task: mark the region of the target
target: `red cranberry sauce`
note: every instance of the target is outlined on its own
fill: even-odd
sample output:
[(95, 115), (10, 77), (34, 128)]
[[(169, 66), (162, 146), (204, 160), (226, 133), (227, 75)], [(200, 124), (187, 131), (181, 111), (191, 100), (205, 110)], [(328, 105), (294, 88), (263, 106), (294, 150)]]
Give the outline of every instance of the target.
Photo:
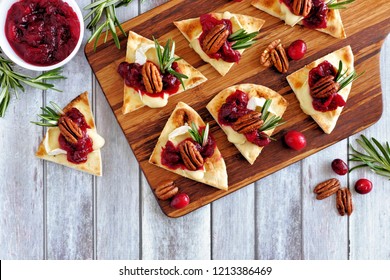
[[(160, 73), (163, 83), (163, 90), (158, 93), (151, 93), (147, 92), (142, 78), (142, 67), (144, 66), (137, 63), (132, 63), (122, 62), (118, 67), (117, 71), (125, 81), (126, 85), (135, 89), (139, 91), (143, 94), (148, 95), (152, 97), (160, 97), (162, 98), (165, 93), (170, 95), (175, 93), (179, 90), (180, 84), (180, 80), (173, 75), (167, 72), (163, 74)], [(172, 62), (172, 69), (179, 73), (181, 72), (177, 62)]]
[[(345, 106), (346, 102), (343, 100), (342, 96), (337, 93), (332, 95), (327, 98), (313, 98), (312, 104), (315, 110), (323, 112), (332, 111), (340, 107)], [(316, 67), (310, 70), (309, 75), (309, 87), (312, 88), (318, 80), (324, 77), (331, 75), (336, 77), (337, 73), (336, 68), (332, 64), (327, 61), (324, 61)]]
[(7, 14), (5, 29), (5, 34), (9, 42), (15, 53), (28, 63), (39, 66), (46, 66), (55, 64), (67, 58), (76, 46), (80, 35), (80, 23), (75, 12), (68, 4), (60, 0), (26, 0), (19, 1), (12, 5)]
[[(322, 0), (312, 0), (312, 7), (310, 13), (303, 20), (303, 25), (307, 27), (312, 29), (325, 28), (327, 27), (327, 20), (328, 8), (324, 1)], [(292, 12), (292, 8), (293, 0), (279, 0), (280, 2), (285, 4)]]
[[(211, 29), (215, 26), (219, 24), (224, 24), (229, 31), (229, 35), (232, 34), (232, 22), (228, 19), (223, 19), (219, 20), (215, 18), (209, 14), (205, 14), (200, 16), (200, 20), (202, 27), (203, 31), (199, 38), (200, 45), (202, 46), (204, 38)], [(241, 59), (241, 54), (237, 50), (233, 50), (232, 47), (233, 42), (225, 41), (224, 45), (219, 49), (217, 53), (208, 56), (215, 59), (221, 59), (227, 62), (237, 62)]]
[(91, 138), (87, 134), (87, 128), (90, 128), (85, 119), (84, 115), (76, 108), (72, 108), (65, 114), (82, 129), (83, 137), (79, 139), (76, 144), (69, 143), (61, 133), (59, 137), (59, 142), (61, 149), (67, 151), (67, 160), (73, 163), (78, 164), (86, 162), (88, 158), (88, 154), (93, 151), (93, 142)]
[[(248, 100), (248, 95), (244, 91), (237, 90), (227, 98), (225, 103), (221, 107), (218, 113), (218, 122), (222, 125), (232, 126), (237, 119), (249, 113), (253, 110), (247, 108)], [(261, 147), (270, 144), (270, 139), (265, 133), (258, 130), (256, 130), (249, 133), (244, 134), (244, 135), (248, 141)]]
[[(191, 138), (186, 139), (181, 142), (176, 146), (169, 140), (166, 145), (162, 150), (162, 157), (161, 161), (163, 165), (167, 166), (169, 168), (174, 170), (179, 168), (186, 169), (186, 168), (180, 154), (179, 150), (179, 146), (185, 141), (190, 141), (195, 144), (196, 147), (204, 159), (211, 157), (214, 153), (216, 147), (216, 143), (214, 138), (210, 133), (208, 139), (208, 140), (205, 146), (202, 146)], [(205, 127), (202, 127), (198, 130), (201, 134), (205, 128)]]
[(306, 27), (313, 29), (317, 29), (326, 28), (327, 26), (327, 17), (329, 9), (325, 2), (322, 0), (312, 0), (312, 8), (310, 13), (303, 20), (303, 25)]

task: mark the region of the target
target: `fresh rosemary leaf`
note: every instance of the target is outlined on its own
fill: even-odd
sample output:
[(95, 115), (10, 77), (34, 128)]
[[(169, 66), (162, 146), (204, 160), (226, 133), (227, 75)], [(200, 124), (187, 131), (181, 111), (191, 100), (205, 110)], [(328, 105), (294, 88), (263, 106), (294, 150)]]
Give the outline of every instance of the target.
[(38, 114), (38, 116), (42, 119), (38, 122), (34, 122), (32, 121), (31, 123), (41, 126), (48, 127), (53, 127), (58, 126), (58, 121), (64, 112), (62, 110), (57, 104), (51, 101), (50, 104), (51, 104), (53, 108), (52, 108), (48, 106), (44, 107), (40, 107), (43, 112), (43, 114)]
[(269, 109), (270, 106), (272, 102), (272, 99), (266, 99), (261, 111), (261, 118), (263, 121), (263, 125), (258, 129), (261, 131), (265, 131), (270, 130), (284, 123), (282, 118), (278, 116), (273, 116), (269, 117), (270, 114)]
[(366, 167), (370, 168), (374, 172), (379, 175), (384, 176), (390, 179), (390, 147), (387, 141), (384, 147), (377, 139), (373, 138), (370, 140), (363, 135), (361, 135), (361, 139), (357, 139), (356, 141), (363, 150), (365, 152), (360, 152), (351, 145), (350, 146), (351, 152), (349, 160), (355, 162), (361, 163), (360, 164), (350, 169), (350, 172), (356, 169)]
[(205, 146), (207, 143), (207, 142), (209, 135), (209, 124), (207, 123), (205, 128), (202, 133), (201, 135), (199, 132), (199, 130), (197, 126), (193, 121), (191, 124), (191, 127), (189, 128), (189, 132), (194, 141), (195, 141), (201, 145), (201, 146)]
[(354, 2), (356, 0), (348, 0), (340, 2), (334, 2), (337, 0), (332, 0), (328, 2), (327, 5), (329, 9), (344, 9), (348, 7), (344, 6)]
[(358, 74), (354, 71), (352, 71), (349, 75), (345, 76), (348, 71), (348, 69), (346, 69), (343, 73), (343, 64), (341, 60), (340, 59), (338, 69), (335, 80), (339, 83), (339, 91), (341, 90), (357, 79), (362, 75), (366, 72), (363, 72), (359, 74)]
[(255, 40), (252, 40), (260, 33), (258, 32), (253, 32), (248, 34), (245, 29), (240, 29), (233, 33), (229, 36), (228, 41), (233, 42), (232, 49), (236, 50), (240, 49), (244, 49), (249, 47), (255, 43)]

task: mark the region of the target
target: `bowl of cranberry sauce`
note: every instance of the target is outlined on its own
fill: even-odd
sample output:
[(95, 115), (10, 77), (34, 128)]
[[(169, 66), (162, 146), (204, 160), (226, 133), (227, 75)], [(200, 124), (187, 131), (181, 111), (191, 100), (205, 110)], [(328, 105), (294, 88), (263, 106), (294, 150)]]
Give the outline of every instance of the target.
[(48, 71), (63, 66), (75, 56), (79, 49), (83, 40), (84, 28), (83, 16), (75, 0), (2, 0), (0, 3), (0, 46), (3, 52), (15, 63), (24, 68), (37, 71)]

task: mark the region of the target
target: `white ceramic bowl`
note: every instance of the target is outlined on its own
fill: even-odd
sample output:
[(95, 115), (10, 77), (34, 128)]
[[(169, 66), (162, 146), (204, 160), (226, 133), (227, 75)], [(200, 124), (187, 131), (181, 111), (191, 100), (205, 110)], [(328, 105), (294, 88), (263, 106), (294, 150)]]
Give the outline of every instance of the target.
[(68, 57), (60, 62), (53, 65), (47, 66), (39, 66), (28, 63), (18, 56), (12, 48), (9, 43), (6, 37), (5, 32), (5, 23), (8, 11), (13, 4), (20, 0), (0, 0), (0, 46), (3, 52), (15, 63), (24, 68), (37, 71), (47, 71), (63, 66), (73, 58), (79, 50), (82, 43), (84, 32), (84, 23), (82, 14), (78, 5), (75, 0), (61, 0), (64, 2), (68, 3), (72, 8), (76, 14), (79, 20), (80, 24), (80, 36), (75, 48)]

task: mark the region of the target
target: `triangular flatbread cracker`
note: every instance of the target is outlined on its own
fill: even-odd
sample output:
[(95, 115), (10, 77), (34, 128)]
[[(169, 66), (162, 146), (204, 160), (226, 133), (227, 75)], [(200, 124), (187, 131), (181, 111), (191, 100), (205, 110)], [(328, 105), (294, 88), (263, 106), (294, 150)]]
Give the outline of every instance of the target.
[(179, 102), (167, 122), (160, 136), (153, 152), (149, 160), (149, 162), (160, 167), (185, 177), (214, 187), (219, 189), (226, 190), (228, 189), (228, 180), (226, 166), (218, 147), (216, 147), (212, 156), (205, 159), (204, 166), (204, 171), (191, 171), (182, 168), (172, 169), (162, 164), (161, 157), (162, 159), (162, 151), (168, 141), (169, 134), (176, 129), (186, 124), (190, 125), (193, 121), (197, 127), (206, 126), (204, 122), (196, 111), (186, 104), (182, 102)]
[[(350, 45), (333, 52), (309, 64), (297, 71), (287, 76), (287, 80), (295, 94), (303, 111), (312, 117), (323, 130), (325, 133), (330, 134), (335, 127), (338, 119), (344, 107), (339, 107), (335, 110), (326, 112), (321, 112), (314, 109), (312, 103), (313, 100), (310, 94), (310, 90), (308, 82), (308, 75), (311, 69), (312, 69), (321, 63), (326, 60), (332, 64), (333, 66), (337, 68), (340, 60), (342, 61), (344, 70), (348, 69), (347, 75), (354, 71), (354, 57)], [(344, 101), (347, 101), (352, 85), (352, 82), (350, 84), (338, 92), (343, 97)]]
[[(148, 49), (145, 53), (147, 60), (152, 62), (159, 66), (158, 59), (154, 45), (154, 42), (134, 32), (130, 31), (128, 37), (126, 57), (126, 62), (130, 63), (134, 63), (136, 60), (136, 55), (137, 49), (142, 48)], [(177, 62), (182, 73), (189, 77), (187, 79), (183, 79), (185, 90), (181, 84), (179, 90), (175, 93), (170, 96), (172, 96), (182, 92), (189, 89), (193, 88), (206, 81), (207, 79), (202, 73), (193, 67), (183, 59), (177, 60)], [(138, 91), (131, 87), (126, 86), (126, 83), (124, 86), (124, 98), (122, 110), (123, 114), (129, 113), (145, 106)], [(179, 58), (178, 55), (174, 57)]]
[[(190, 43), (190, 45), (199, 55), (203, 60), (213, 66), (222, 76), (226, 75), (234, 63), (225, 62), (224, 60), (220, 59), (219, 60), (211, 58), (203, 51), (198, 39), (202, 32), (202, 28), (199, 17), (180, 21), (173, 22), (176, 26)], [(234, 32), (241, 28), (245, 30), (249, 33), (255, 32), (260, 30), (264, 23), (264, 20), (257, 18), (249, 16), (237, 14), (232, 14), (228, 12), (223, 13), (210, 13), (213, 17), (219, 20), (223, 18), (232, 20), (233, 32)], [(241, 54), (245, 50), (240, 50)]]
[[(253, 6), (271, 15), (285, 21), (287, 25), (291, 20), (295, 23), (296, 19), (298, 19), (297, 24), (302, 24), (302, 20), (300, 20), (287, 9), (289, 8), (283, 4), (282, 4), (280, 0), (253, 0), (251, 3)], [(329, 9), (327, 16), (327, 24), (326, 28), (316, 29), (315, 30), (326, 33), (334, 37), (342, 39), (347, 37), (346, 35), (341, 18), (340, 13), (338, 9)], [(293, 17), (293, 19), (290, 18)]]
[[(102, 167), (101, 154), (100, 149), (94, 151), (88, 154), (88, 158), (85, 163), (75, 164), (67, 160), (67, 154), (50, 155), (47, 153), (44, 142), (46, 137), (48, 136), (49, 131), (58, 138), (59, 134), (59, 127), (50, 127), (45, 137), (41, 142), (37, 151), (36, 156), (39, 158), (53, 162), (59, 164), (98, 176), (102, 176)], [(90, 105), (88, 98), (88, 92), (83, 93), (71, 101), (63, 110), (65, 113), (69, 110), (74, 107), (78, 109), (84, 116), (87, 123), (89, 125), (92, 132), (96, 133), (96, 129)]]
[[(249, 99), (253, 97), (272, 99), (272, 102), (270, 107), (270, 111), (273, 111), (276, 116), (282, 116), (287, 107), (288, 103), (281, 95), (267, 87), (255, 84), (241, 84), (232, 86), (223, 90), (219, 93), (208, 103), (206, 107), (227, 136), (229, 142), (233, 143), (250, 164), (253, 164), (261, 152), (264, 147), (261, 147), (246, 140), (245, 136), (235, 131), (229, 126), (220, 124), (218, 117), (218, 113), (223, 104), (226, 103), (226, 99), (237, 90), (247, 93)], [(271, 136), (274, 130), (274, 129), (264, 131), (267, 135)]]

